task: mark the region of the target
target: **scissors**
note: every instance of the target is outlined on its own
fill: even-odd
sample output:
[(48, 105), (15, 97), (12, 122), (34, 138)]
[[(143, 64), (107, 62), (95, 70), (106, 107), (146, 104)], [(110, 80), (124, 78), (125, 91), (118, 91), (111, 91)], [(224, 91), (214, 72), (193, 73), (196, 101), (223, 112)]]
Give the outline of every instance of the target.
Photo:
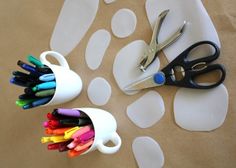
[(139, 69), (144, 72), (153, 62), (154, 61), (161, 50), (175, 42), (182, 34), (184, 30), (186, 24), (185, 20), (183, 24), (175, 33), (162, 43), (158, 43), (158, 37), (161, 27), (162, 24), (165, 18), (169, 11), (170, 10), (166, 10), (162, 12), (158, 17), (154, 27), (151, 41), (149, 45), (146, 49), (143, 57), (139, 64)]
[[(164, 68), (160, 71), (156, 73), (138, 81), (124, 88), (124, 90), (129, 91), (136, 90), (140, 90), (153, 87), (165, 85), (169, 85), (183, 87), (187, 88), (202, 89), (210, 89), (215, 87), (219, 85), (224, 81), (226, 74), (224, 66), (217, 64), (209, 64), (218, 58), (220, 54), (220, 50), (216, 44), (210, 41), (202, 41), (197, 43), (196, 43), (191, 46), (184, 51), (171, 62)], [(207, 45), (211, 46), (214, 50), (213, 54), (209, 54), (209, 56), (203, 57), (193, 60), (188, 60), (188, 56), (190, 55), (191, 51), (199, 47), (203, 47), (203, 45)], [(197, 83), (193, 80), (198, 76), (212, 72), (213, 71), (221, 72), (221, 76), (217, 82), (206, 84)], [(178, 78), (176, 71), (180, 72), (181, 74)]]

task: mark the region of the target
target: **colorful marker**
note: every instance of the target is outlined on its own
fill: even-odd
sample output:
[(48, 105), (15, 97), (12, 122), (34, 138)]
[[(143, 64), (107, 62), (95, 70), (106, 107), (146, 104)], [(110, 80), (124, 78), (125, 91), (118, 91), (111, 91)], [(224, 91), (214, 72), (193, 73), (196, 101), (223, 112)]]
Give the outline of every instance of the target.
[(92, 139), (90, 140), (85, 144), (80, 144), (75, 147), (74, 150), (79, 151), (83, 151), (81, 150), (87, 149), (93, 144), (94, 140)]
[(56, 87), (56, 82), (54, 81), (50, 81), (52, 82), (47, 82), (40, 84), (39, 84), (32, 88), (33, 91), (35, 91), (47, 89), (51, 89)]
[(72, 158), (73, 157), (81, 155), (83, 153), (89, 149), (87, 148), (85, 149), (80, 151), (70, 150), (68, 152), (68, 156)]
[(50, 101), (51, 99), (51, 97), (44, 97), (46, 98), (39, 99), (35, 101), (34, 101), (31, 103), (27, 104), (23, 106), (23, 109), (28, 109), (42, 105), (43, 105)]
[(17, 63), (17, 65), (18, 65), (23, 69), (38, 76), (42, 75), (44, 74), (36, 70), (36, 68), (28, 64), (23, 62), (24, 61), (19, 60)]
[(53, 73), (51, 69), (48, 67), (44, 67), (42, 68), (36, 67), (36, 70), (41, 73), (46, 74)]
[[(54, 95), (55, 91), (55, 89), (51, 89), (47, 90), (43, 90), (35, 93), (35, 96), (40, 97), (45, 97), (49, 96)], [(31, 88), (31, 90), (32, 90), (32, 89)]]
[(76, 118), (72, 119), (63, 119), (59, 120), (59, 122), (61, 125), (68, 126), (83, 126), (91, 124), (91, 120), (87, 118)]
[(48, 74), (46, 74), (39, 77), (40, 82), (41, 81), (45, 81), (46, 82), (55, 80), (55, 75), (52, 73)]
[(84, 134), (83, 134), (76, 139), (78, 140), (82, 143), (86, 142), (87, 141), (95, 136), (95, 134), (94, 130), (90, 130), (90, 131)]
[(58, 108), (57, 110), (58, 114), (65, 115), (65, 116), (80, 117), (80, 113), (81, 114), (79, 110), (73, 109), (66, 109)]
[(92, 131), (92, 126), (90, 125), (86, 125), (88, 126), (81, 127), (81, 129), (80, 129), (73, 134), (72, 137), (75, 141), (79, 136), (81, 136), (83, 134), (84, 134), (90, 131), (91, 129)]
[(44, 63), (43, 65), (40, 60), (39, 60), (33, 56), (32, 55), (28, 55), (27, 60), (31, 63), (38, 67), (44, 67)]

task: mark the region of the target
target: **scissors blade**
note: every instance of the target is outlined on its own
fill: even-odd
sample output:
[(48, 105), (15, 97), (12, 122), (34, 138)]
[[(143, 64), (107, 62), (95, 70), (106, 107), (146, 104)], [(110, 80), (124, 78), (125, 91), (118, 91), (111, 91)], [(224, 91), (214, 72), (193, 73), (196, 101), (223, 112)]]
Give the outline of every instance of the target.
[(150, 75), (150, 76), (144, 78), (133, 83), (129, 85), (124, 88), (125, 91), (132, 91), (141, 90), (154, 87), (158, 86), (162, 86), (154, 82), (154, 75)]
[(183, 25), (169, 38), (162, 43), (160, 44), (159, 45), (158, 51), (159, 50), (165, 49), (164, 48), (169, 46), (177, 40), (179, 39), (177, 38), (181, 38), (180, 37), (183, 33), (185, 29), (186, 25), (186, 21), (184, 21)]

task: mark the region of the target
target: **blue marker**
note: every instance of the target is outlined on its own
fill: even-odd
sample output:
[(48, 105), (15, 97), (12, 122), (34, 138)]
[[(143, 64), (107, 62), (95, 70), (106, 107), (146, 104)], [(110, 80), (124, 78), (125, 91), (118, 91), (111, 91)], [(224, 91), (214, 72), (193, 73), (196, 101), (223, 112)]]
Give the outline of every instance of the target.
[(23, 87), (28, 87), (29, 86), (28, 83), (26, 83), (17, 79), (17, 78), (14, 77), (10, 79), (10, 83)]
[(47, 82), (40, 84), (39, 84), (32, 88), (33, 91), (35, 92), (39, 90), (50, 89), (57, 87), (56, 86), (56, 82), (54, 81), (50, 81), (52, 82)]
[(34, 101), (31, 103), (27, 104), (23, 106), (23, 109), (28, 109), (42, 105), (43, 105), (50, 101), (52, 97), (47, 97), (45, 98), (39, 99), (35, 101)]
[(55, 75), (52, 73), (48, 74), (46, 74), (39, 77), (39, 80), (44, 81), (46, 82), (55, 80)]
[(52, 97), (46, 97), (41, 99), (40, 99), (33, 102), (32, 103), (33, 107), (34, 107), (45, 104), (50, 101)]
[(32, 66), (28, 64), (27, 64), (22, 61), (19, 60), (17, 63), (17, 65), (18, 65), (23, 69), (29, 72), (39, 76), (42, 75), (43, 75), (43, 74), (39, 72), (35, 69), (36, 68)]

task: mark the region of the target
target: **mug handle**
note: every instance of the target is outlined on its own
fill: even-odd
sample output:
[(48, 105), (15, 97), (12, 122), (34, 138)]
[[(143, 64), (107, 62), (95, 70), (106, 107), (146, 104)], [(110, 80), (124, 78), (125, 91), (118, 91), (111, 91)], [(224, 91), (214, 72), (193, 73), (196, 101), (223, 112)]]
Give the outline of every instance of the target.
[(44, 52), (40, 55), (40, 59), (43, 64), (47, 65), (51, 65), (51, 64), (46, 58), (48, 55), (53, 57), (59, 62), (60, 66), (61, 66), (67, 69), (70, 69), (68, 64), (65, 58), (64, 57), (64, 56), (57, 52), (53, 51), (46, 51)]
[(116, 145), (112, 147), (105, 146), (102, 141), (99, 142), (97, 146), (97, 149), (101, 152), (107, 154), (112, 154), (118, 151), (120, 147), (122, 142), (120, 137), (117, 133), (118, 132), (113, 133), (110, 140)]

